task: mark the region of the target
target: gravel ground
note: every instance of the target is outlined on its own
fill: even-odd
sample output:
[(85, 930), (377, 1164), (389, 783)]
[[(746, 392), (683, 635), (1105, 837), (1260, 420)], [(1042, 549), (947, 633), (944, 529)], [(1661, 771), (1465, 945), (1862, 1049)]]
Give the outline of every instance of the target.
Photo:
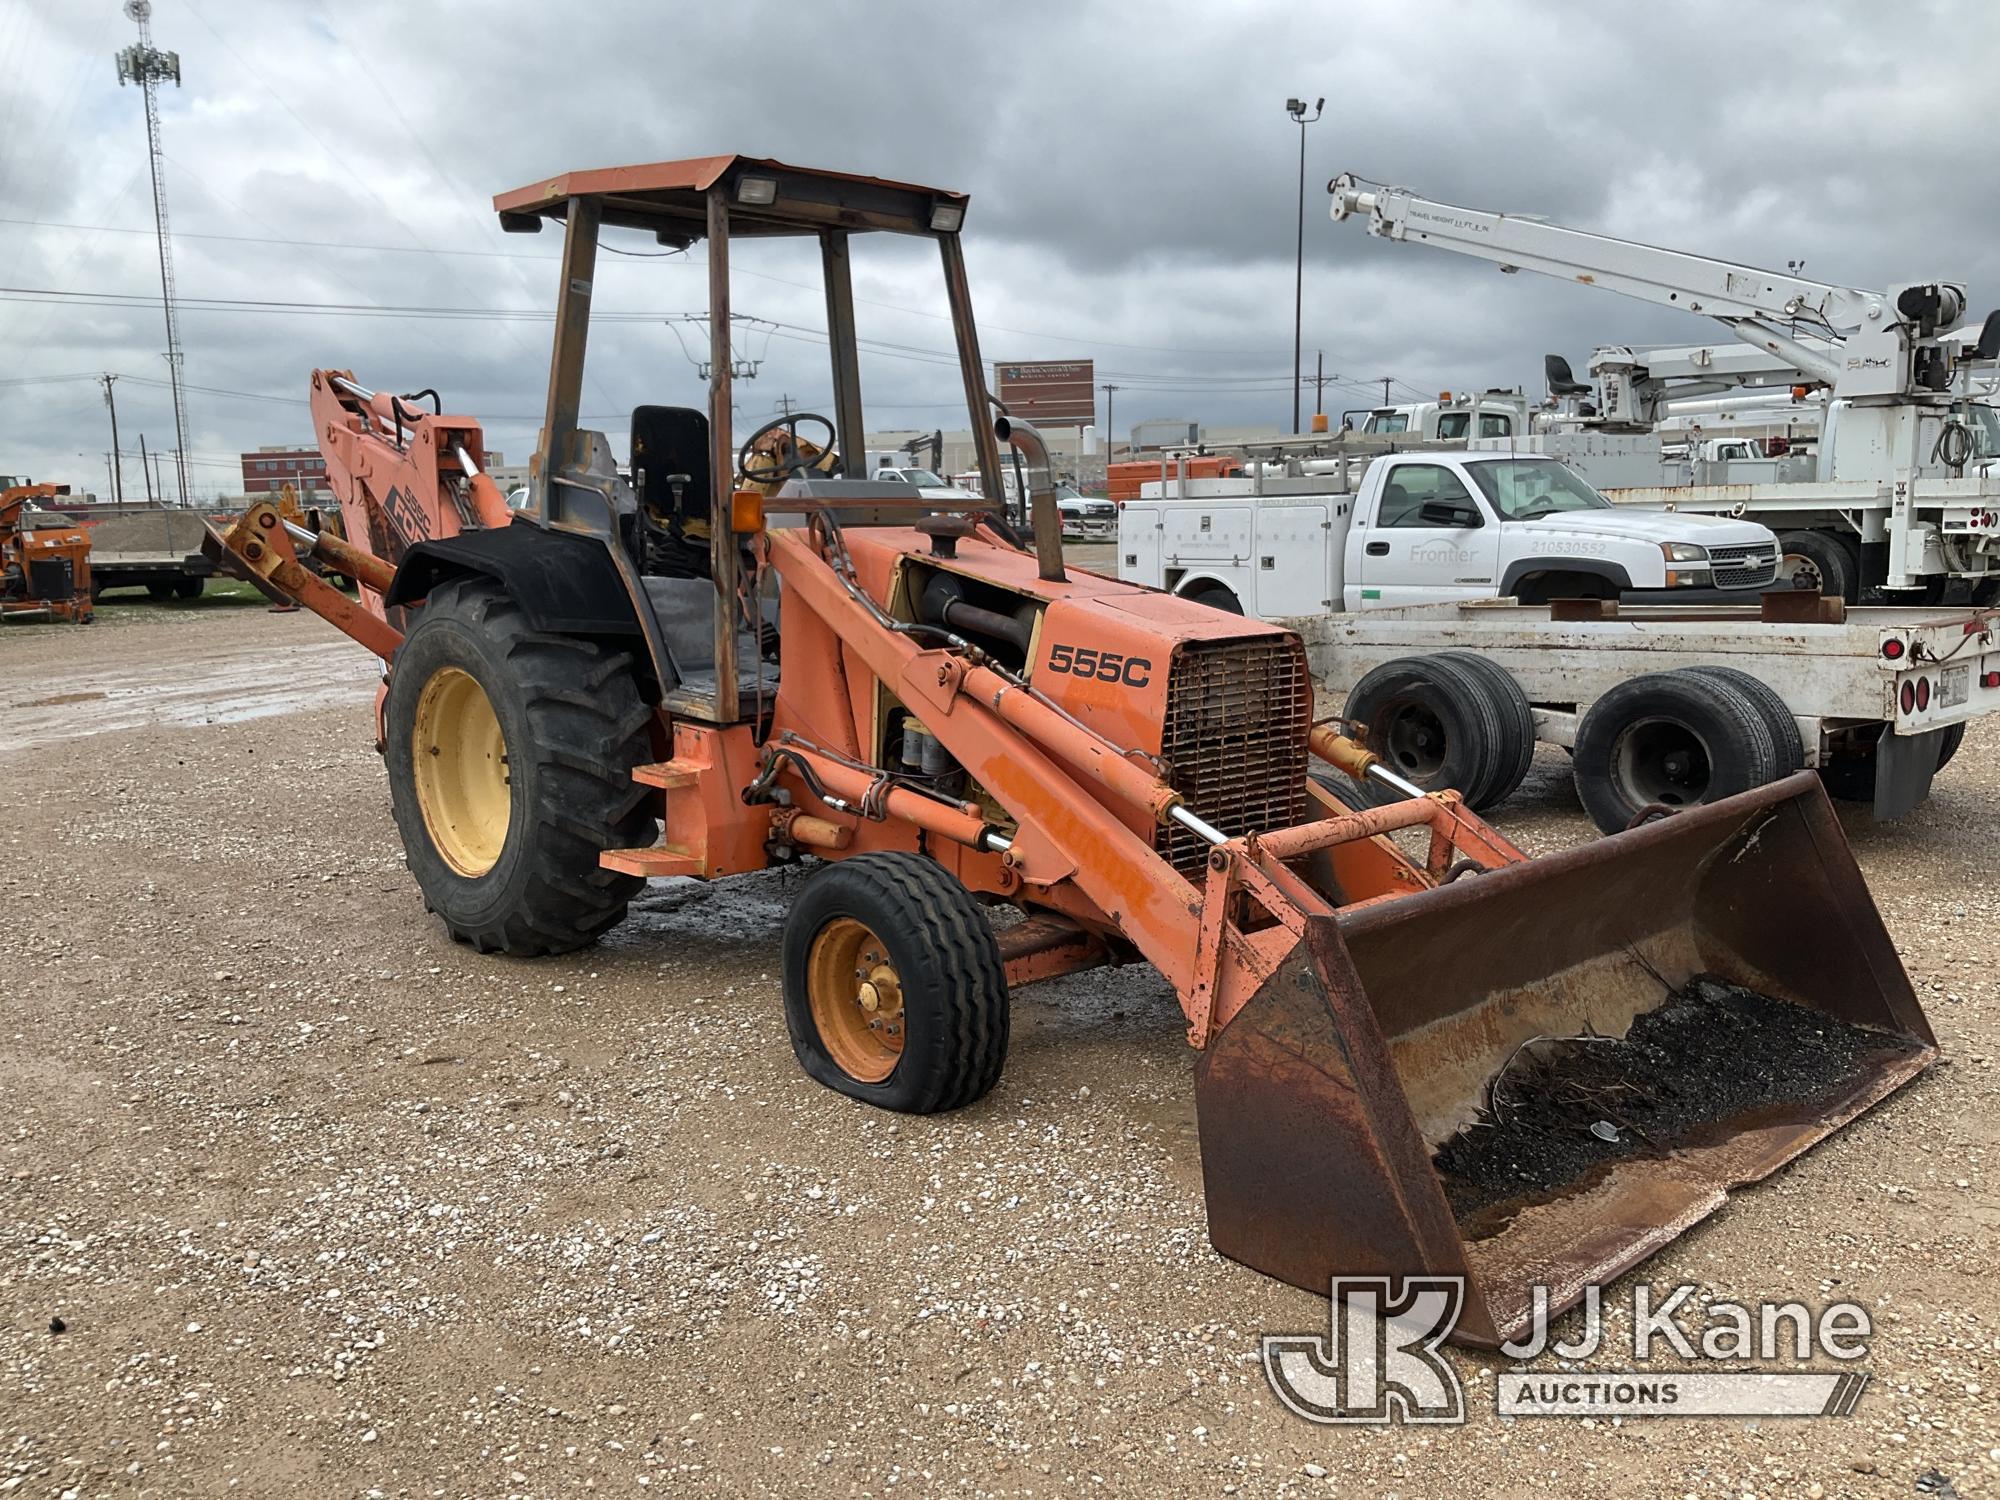
[[(1996, 1133), (1993, 847), (2000, 841), (2000, 729), (1977, 727), (1926, 809), (1895, 828), (1849, 816), (1847, 828), (1942, 1041), (1947, 1061), (1882, 1107), (1670, 1246), (1643, 1269), (1659, 1285), (1698, 1280), (1715, 1297), (1857, 1298), (1876, 1312), (1871, 1385), (1853, 1417), (1810, 1422), (1498, 1420), (1491, 1360), (1455, 1354), (1473, 1409), (1465, 1429), (1315, 1429), (1282, 1410), (1259, 1374), (1258, 1334), (1326, 1327), (1327, 1303), (1219, 1260), (1204, 1237), (1190, 1072), (1172, 994), (1147, 971), (1079, 976), (1022, 993), (1008, 1072), (989, 1100), (946, 1119), (871, 1114), (808, 1083), (789, 1054), (776, 974), (780, 918), (800, 876), (653, 885), (626, 924), (589, 952), (535, 963), (480, 957), (447, 941), (405, 874), (369, 732), (370, 660), (311, 616), (193, 610), (91, 628), (0, 630), (0, 784), (5, 784), (0, 1065), (11, 1108), (0, 1134), (0, 1494), (542, 1495), (581, 1489), (660, 1493), (1902, 1496), (2000, 1491), (2000, 1312), (1989, 1303), (2000, 1217), (1987, 1167)], [(1589, 837), (1559, 756), (1549, 754), (1498, 823), (1532, 851)]]

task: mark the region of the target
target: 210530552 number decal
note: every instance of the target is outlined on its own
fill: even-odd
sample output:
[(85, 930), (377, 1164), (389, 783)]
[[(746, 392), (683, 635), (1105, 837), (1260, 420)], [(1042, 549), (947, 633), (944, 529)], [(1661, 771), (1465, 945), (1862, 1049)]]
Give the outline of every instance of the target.
[(1051, 672), (1142, 689), (1149, 684), (1153, 664), (1150, 659), (1065, 644), (1053, 644), (1050, 649), (1048, 667)]

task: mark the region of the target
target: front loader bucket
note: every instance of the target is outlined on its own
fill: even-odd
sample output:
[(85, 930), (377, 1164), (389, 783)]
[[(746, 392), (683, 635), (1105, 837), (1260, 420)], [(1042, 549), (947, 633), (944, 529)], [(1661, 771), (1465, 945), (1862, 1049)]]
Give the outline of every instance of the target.
[[(1197, 1058), (1197, 1101), (1210, 1234), (1221, 1253), (1291, 1284), (1324, 1293), (1335, 1276), (1465, 1276), (1468, 1287), (1455, 1339), (1489, 1347), (1528, 1328), (1538, 1285), (1555, 1313), (1630, 1268), (1722, 1204), (1730, 1188), (1763, 1178), (1909, 1080), (1936, 1056), (1936, 1044), (1817, 777), (1808, 773), (1570, 850), (1308, 923), (1304, 940)], [(1614, 1078), (1600, 1058), (1639, 1059)]]

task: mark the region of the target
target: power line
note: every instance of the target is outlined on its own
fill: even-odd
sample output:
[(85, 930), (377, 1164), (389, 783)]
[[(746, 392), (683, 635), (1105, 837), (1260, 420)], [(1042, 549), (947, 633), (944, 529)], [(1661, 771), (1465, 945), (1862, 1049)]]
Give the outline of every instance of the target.
[[(176, 230), (177, 239), (393, 254), (406, 254), (558, 262), (561, 256), (485, 249), (436, 249), (423, 245), (403, 246), (271, 236), (252, 236)], [(1200, 356), (1262, 357), (1273, 352), (1267, 350), (1211, 349), (1129, 343), (1079, 335), (1072, 331), (1056, 332), (1012, 327), (982, 320), (981, 327), (989, 331), (1084, 346), (1148, 353), (1182, 354)], [(58, 229), (92, 233), (141, 234), (151, 232), (137, 227), (98, 225), (0, 216), (0, 224), (22, 227)], [(627, 252), (606, 244), (599, 249), (633, 259), (662, 259), (692, 270), (706, 270), (706, 260), (691, 257), (685, 250), (658, 253)], [(855, 303), (937, 322), (949, 322), (949, 315), (896, 303), (856, 296)], [(732, 268), (732, 275), (749, 277), (817, 294), (823, 289), (810, 283), (738, 266)], [(195, 176), (183, 163), (173, 162), (182, 172)]]

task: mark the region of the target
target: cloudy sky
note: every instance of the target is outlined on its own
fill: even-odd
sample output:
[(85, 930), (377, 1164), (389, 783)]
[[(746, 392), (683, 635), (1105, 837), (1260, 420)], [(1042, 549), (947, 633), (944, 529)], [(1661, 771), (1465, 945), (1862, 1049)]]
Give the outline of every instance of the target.
[[(1351, 380), (1393, 376), (1407, 389), (1539, 383), (1543, 352), (1564, 351), (1580, 369), (1594, 344), (1706, 338), (1695, 319), (1422, 248), (1384, 244), (1326, 218), (1325, 180), (1345, 168), (1442, 198), (1772, 266), (1804, 256), (1809, 274), (1863, 287), (1936, 274), (1967, 279), (1978, 312), (2000, 299), (1991, 129), (2000, 8), (1991, 5), (1346, 3), (962, 4), (955, 0), (572, 0), (569, 4), (155, 0), (155, 44), (181, 53), (185, 86), (163, 92), (165, 172), (183, 317), (193, 474), (200, 494), (234, 491), (240, 450), (306, 438), (308, 369), (344, 365), (381, 388), (437, 387), (514, 461), (531, 451), (549, 344), (556, 236), (502, 236), (489, 197), (562, 169), (736, 151), (968, 190), (967, 253), (988, 358), (1095, 358), (1122, 430), (1146, 416), (1271, 424), (1288, 420), (1298, 132), (1284, 113), (1287, 95), (1326, 96), (1326, 117), (1307, 132), (1305, 359)], [(117, 0), (8, 0), (0, 25), (0, 470), (103, 489), (109, 428), (95, 373), (114, 372), (124, 447), (172, 444), (141, 99), (118, 84), (112, 55), (136, 35)], [(878, 239), (857, 248), (864, 395), (871, 428), (963, 426), (934, 256)], [(594, 329), (584, 409), (618, 446), (633, 404), (701, 400), (670, 319), (704, 307), (700, 246), (690, 256), (603, 256), (597, 309), (656, 315)], [(739, 425), (764, 420), (781, 397), (828, 405), (815, 260), (774, 244), (737, 250), (736, 309), (778, 326), (745, 335), (761, 374), (739, 388)], [(1367, 403), (1350, 384), (1328, 390), (1329, 410)], [(205, 307), (195, 298), (283, 304), (263, 311)]]

